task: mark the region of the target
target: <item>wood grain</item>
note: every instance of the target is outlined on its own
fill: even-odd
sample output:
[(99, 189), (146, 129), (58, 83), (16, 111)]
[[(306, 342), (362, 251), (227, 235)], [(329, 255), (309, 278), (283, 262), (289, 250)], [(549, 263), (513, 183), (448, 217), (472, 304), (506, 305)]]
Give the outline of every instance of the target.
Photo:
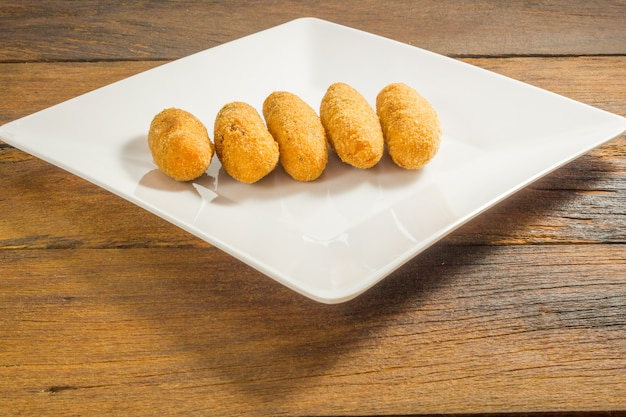
[[(1, 222), (0, 248), (92, 247), (205, 245), (203, 243), (103, 190), (0, 142), (0, 177), (4, 178), (4, 198), (0, 197), (0, 210), (7, 214)], [(626, 205), (626, 136), (621, 136), (534, 184), (491, 210), (489, 214), (470, 223), (449, 238), (455, 244), (471, 243), (496, 244), (626, 242), (626, 222), (623, 209)], [(468, 62), (616, 113), (626, 115), (626, 83), (623, 73), (626, 62), (625, 57), (573, 57), (558, 58), (463, 59)], [(163, 63), (159, 62), (101, 62), (81, 63), (0, 64), (0, 84), (13, 99), (7, 102), (0, 111), (0, 122), (7, 122)], [(53, 196), (46, 205), (39, 204), (42, 195)], [(169, 236), (167, 240), (159, 239), (165, 230)], [(590, 87), (582, 91), (577, 86), (582, 84)], [(57, 220), (50, 224), (49, 217)]]
[[(510, 413), (517, 415), (621, 415), (626, 409), (626, 138), (623, 134), (513, 195), (426, 250), (356, 300), (338, 305), (324, 305), (306, 299), (219, 250), (129, 202), (0, 141), (0, 415), (77, 416), (260, 415), (315, 416)], [(439, 52), (626, 117), (626, 2), (618, 1), (495, 2), (491, 1), (277, 1), (82, 1), (25, 1), (0, 3), (0, 125), (178, 58), (302, 16), (316, 16)]]
[(177, 1), (141, 1), (127, 2), (121, 7), (117, 1), (84, 0), (75, 2), (4, 1), (0, 6), (3, 27), (0, 33), (0, 62), (175, 59), (304, 16), (316, 17), (386, 36), (410, 44), (448, 55), (476, 56), (513, 55), (613, 55), (626, 53), (626, 39), (623, 0), (582, 2), (575, 0), (516, 2), (466, 1), (458, 0), (443, 2), (421, 1), (384, 1), (372, 0), (288, 2), (274, 1), (259, 3), (244, 1), (186, 1), (182, 7)]
[(0, 63), (0, 89), (8, 99), (3, 101), (0, 111), (0, 125), (28, 115), (64, 101), (152, 68), (164, 63), (165, 61), (132, 62), (116, 62), (76, 63), (72, 62), (60, 63)]
[[(0, 322), (4, 336), (0, 359), (0, 398), (10, 398), (13, 411), (50, 414), (114, 414), (151, 415), (156, 406), (163, 413), (176, 413), (337, 415), (367, 409), (367, 413), (548, 411), (576, 409), (583, 405), (588, 411), (624, 408), (623, 371), (626, 366), (626, 321), (622, 312), (626, 297), (623, 281), (625, 244), (602, 248), (563, 245), (547, 247), (435, 247), (364, 296), (346, 305), (328, 306), (306, 301), (251, 269), (232, 262), (227, 256), (215, 249), (172, 249), (48, 250), (0, 251), (0, 276), (4, 276)], [(553, 259), (577, 265), (570, 268), (553, 264)]]

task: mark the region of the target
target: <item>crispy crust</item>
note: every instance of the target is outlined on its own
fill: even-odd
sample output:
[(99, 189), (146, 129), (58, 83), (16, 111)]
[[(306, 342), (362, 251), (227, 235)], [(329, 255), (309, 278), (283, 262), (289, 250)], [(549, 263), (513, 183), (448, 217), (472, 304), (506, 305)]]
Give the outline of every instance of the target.
[(238, 181), (249, 184), (257, 181), (264, 177), (272, 171), (278, 163), (279, 155), (278, 145), (270, 134), (256, 109), (244, 102), (233, 102), (225, 105), (217, 114), (214, 127), (214, 138), (217, 156), (226, 172)]
[(379, 121), (373, 109), (359, 92), (347, 84), (341, 83), (334, 83), (328, 89), (321, 102), (320, 109), (320, 118), (326, 132), (330, 144), (342, 161), (355, 167), (364, 169), (372, 167), (378, 163), (384, 151), (384, 141)]
[(172, 178), (179, 181), (190, 181), (202, 175), (210, 165), (214, 151), (214, 147), (209, 138), (206, 127), (192, 114), (178, 108), (168, 108), (157, 114), (152, 120), (148, 134), (148, 143), (155, 163), (159, 169)]
[(383, 132), (387, 149), (392, 159), (397, 165), (406, 169), (419, 169), (429, 162), (435, 155), (439, 149), (441, 138), (441, 128), (437, 114), (429, 102), (416, 92), (413, 88), (401, 83), (395, 83), (387, 86), (381, 90), (376, 99), (376, 106)]
[(328, 159), (328, 146), (325, 131), (318, 116), (312, 108), (296, 95), (288, 92), (274, 92), (265, 99), (263, 106), (263, 113), (269, 131), (279, 145), (281, 163), (286, 172), (294, 179), (300, 181), (311, 181), (317, 179), (325, 169)]

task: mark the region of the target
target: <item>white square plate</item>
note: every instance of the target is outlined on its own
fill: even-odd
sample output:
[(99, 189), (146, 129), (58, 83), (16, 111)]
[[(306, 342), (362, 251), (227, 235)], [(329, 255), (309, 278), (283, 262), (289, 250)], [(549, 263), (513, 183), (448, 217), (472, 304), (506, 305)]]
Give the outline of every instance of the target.
[[(529, 183), (626, 130), (626, 119), (444, 56), (364, 32), (312, 18), (302, 18), (187, 57), (131, 77), (2, 126), (0, 138), (10, 144), (88, 180), (152, 212), (203, 239), (305, 296), (326, 303), (339, 303), (357, 296), (452, 230)], [(367, 171), (351, 168), (332, 156), (325, 173), (314, 183), (298, 183), (280, 168), (254, 185), (239, 184), (224, 173), (215, 157), (206, 175), (191, 183), (176, 183), (155, 169), (147, 144), (147, 131), (152, 117), (165, 107), (183, 107), (206, 123), (211, 137), (215, 115), (227, 101), (246, 101), (260, 111), (264, 98), (276, 89), (296, 93), (316, 110), (327, 87), (338, 80), (356, 87), (374, 106), (376, 93), (391, 81), (408, 83), (430, 101), (440, 116), (443, 132), (441, 149), (433, 161), (420, 171), (405, 171), (395, 166), (386, 155), (378, 166)]]

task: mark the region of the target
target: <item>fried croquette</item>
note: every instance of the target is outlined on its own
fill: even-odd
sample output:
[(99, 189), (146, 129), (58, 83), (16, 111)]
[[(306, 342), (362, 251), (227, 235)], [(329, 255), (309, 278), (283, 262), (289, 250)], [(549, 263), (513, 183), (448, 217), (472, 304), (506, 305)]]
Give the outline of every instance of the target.
[(311, 107), (296, 95), (291, 93), (278, 91), (269, 95), (263, 103), (263, 114), (269, 131), (277, 142), (279, 147), (281, 165), (292, 178), (299, 181), (311, 181), (317, 179), (325, 169), (328, 159), (328, 146), (325, 131), (317, 114)]
[(155, 163), (160, 170), (172, 178), (179, 181), (189, 181), (195, 179), (203, 174), (209, 166), (214, 152), (214, 147), (209, 138), (207, 130), (203, 123), (187, 111), (175, 108), (168, 108), (157, 114), (151, 122), (148, 135), (148, 144)]
[(376, 99), (376, 107), (388, 152), (394, 162), (399, 166), (406, 169), (419, 169), (429, 162), (435, 155), (439, 149), (441, 138), (441, 129), (439, 120), (436, 112), (429, 102), (420, 95), (414, 89), (403, 83), (395, 83), (387, 86), (381, 90)]
[(241, 182), (250, 184), (256, 182), (274, 170), (279, 160), (279, 150), (278, 145), (267, 129), (263, 120), (255, 108), (245, 102), (232, 102), (223, 106), (216, 116), (214, 127), (214, 139), (217, 156), (226, 172), (235, 179)]
[(326, 131), (329, 143), (342, 161), (355, 167), (364, 169), (372, 167), (378, 163), (384, 153), (384, 142), (380, 124), (375, 112), (362, 95), (349, 85), (342, 83), (334, 83), (327, 90), (321, 102), (320, 109), (320, 115), (321, 121)]

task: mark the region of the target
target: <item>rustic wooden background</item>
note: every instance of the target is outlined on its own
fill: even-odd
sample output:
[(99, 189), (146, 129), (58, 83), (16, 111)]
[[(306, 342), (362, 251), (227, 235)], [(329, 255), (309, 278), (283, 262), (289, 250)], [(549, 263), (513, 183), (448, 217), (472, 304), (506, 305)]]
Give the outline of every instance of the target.
[[(89, 183), (0, 142), (0, 415), (386, 415), (443, 413), (548, 412), (613, 413), (626, 409), (626, 136), (622, 135), (522, 190), (421, 254), (379, 285), (352, 302), (330, 306), (309, 301), (178, 228)], [(0, 125), (101, 86), (176, 59), (302, 16), (313, 16), (369, 31), (446, 55), (526, 82), (626, 117), (626, 1), (347, 1), (273, 2), (244, 1), (26, 1), (0, 2)]]

